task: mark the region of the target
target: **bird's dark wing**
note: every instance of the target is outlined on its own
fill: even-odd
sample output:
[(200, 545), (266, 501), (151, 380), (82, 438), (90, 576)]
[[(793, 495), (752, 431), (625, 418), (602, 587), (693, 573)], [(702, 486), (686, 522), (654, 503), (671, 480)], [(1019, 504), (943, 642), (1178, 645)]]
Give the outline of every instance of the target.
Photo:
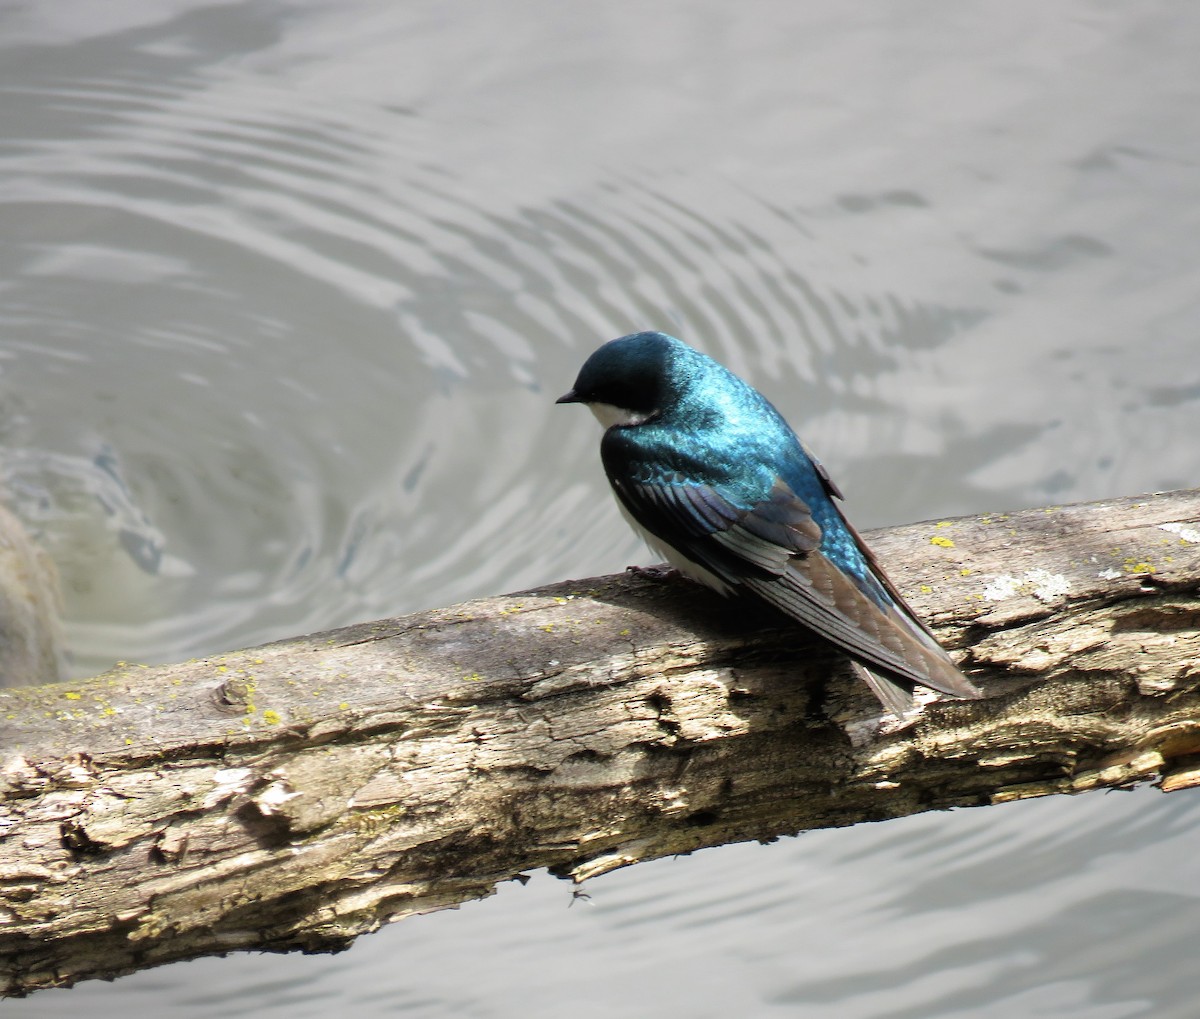
[[(933, 640), (937, 641), (930, 628), (911, 608), (880, 565), (873, 551), (862, 538), (856, 527), (838, 510), (842, 523), (851, 536), (874, 576), (905, 615)], [(844, 500), (844, 496), (821, 461), (804, 445), (803, 450), (813, 465), (825, 491), (831, 499)]]
[[(734, 588), (743, 587), (839, 647), (873, 673), (867, 681), (890, 708), (917, 683), (962, 697), (979, 697), (979, 693), (911, 613), (855, 536), (881, 586), (898, 604), (870, 597), (857, 580), (821, 552), (822, 531), (808, 504), (780, 480), (766, 499), (744, 507), (730, 500), (713, 487), (681, 476), (650, 482), (609, 476), (620, 500), (635, 519), (651, 533)], [(885, 683), (899, 684), (899, 690), (879, 689)]]
[(766, 499), (745, 507), (730, 500), (712, 486), (678, 476), (655, 482), (638, 482), (609, 475), (618, 497), (635, 519), (649, 531), (732, 584), (746, 571), (774, 578), (784, 573), (792, 556), (816, 551), (823, 535), (807, 504), (780, 480)]

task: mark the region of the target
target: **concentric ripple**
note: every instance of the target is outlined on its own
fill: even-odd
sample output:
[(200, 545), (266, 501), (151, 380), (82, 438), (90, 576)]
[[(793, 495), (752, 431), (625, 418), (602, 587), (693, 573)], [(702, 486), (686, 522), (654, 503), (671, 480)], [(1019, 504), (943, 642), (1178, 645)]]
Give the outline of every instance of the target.
[[(889, 357), (888, 322), (843, 295), (821, 293), (765, 239), (779, 233), (780, 212), (731, 188), (721, 198), (730, 222), (709, 222), (679, 196), (688, 182), (627, 176), (537, 205), (478, 195), (431, 159), (425, 126), (407, 111), (363, 106), (352, 123), (312, 104), (298, 112), (288, 92), (211, 82), (197, 72), (150, 83), (138, 77), (62, 81), (34, 75), (6, 88), (1, 101), (28, 130), (3, 142), (0, 218), (9, 241), (1, 316), (11, 436), (7, 474), (26, 518), (40, 527), (67, 580), (69, 638), (81, 672), (121, 659), (160, 661), (556, 579), (565, 561), (579, 574), (618, 567), (641, 554), (597, 495), (592, 428), (549, 404), (593, 345), (635, 327), (679, 332), (771, 388), (785, 408), (818, 420), (849, 387), (865, 400)], [(860, 368), (862, 384), (830, 362), (856, 345), (872, 349), (879, 363)], [(120, 524), (103, 492), (117, 486), (127, 510)], [(797, 251), (809, 242), (796, 226)]]

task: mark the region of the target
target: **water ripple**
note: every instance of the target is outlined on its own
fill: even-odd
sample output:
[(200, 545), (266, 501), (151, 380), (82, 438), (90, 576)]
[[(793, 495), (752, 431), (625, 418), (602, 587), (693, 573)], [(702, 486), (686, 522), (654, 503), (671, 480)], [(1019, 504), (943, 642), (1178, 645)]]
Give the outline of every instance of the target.
[[(644, 556), (583, 478), (596, 435), (549, 404), (593, 344), (645, 326), (679, 332), (758, 381), (780, 380), (789, 405), (818, 418), (846, 388), (870, 401), (911, 316), (896, 300), (820, 290), (792, 260), (812, 244), (799, 226), (790, 258), (766, 239), (779, 233), (779, 210), (732, 189), (722, 195), (723, 217), (704, 218), (671, 176), (625, 175), (535, 206), (481, 197), (426, 155), (425, 126), (407, 112), (365, 107), (355, 122), (266, 88), (221, 90), (200, 73), (153, 85), (136, 77), (8, 86), (3, 98), (34, 131), (5, 139), (0, 161), (8, 180), (0, 215), (17, 243), (6, 272), (8, 301), (0, 314), (13, 389), (67, 399), (73, 411), (49, 427), (46, 404), (25, 415), (24, 447), (45, 450), (40, 483), (24, 461), (25, 483), (71, 507), (34, 516), (73, 576), (68, 609), (81, 669), (100, 667), (113, 657), (161, 660), (550, 580), (566, 561), (589, 573)], [(111, 531), (66, 524), (87, 506), (64, 496), (102, 449), (116, 449), (140, 512), (153, 521), (174, 570), (124, 569), (121, 551), (141, 568), (149, 545), (126, 542), (99, 554)], [(949, 336), (963, 317), (925, 314), (921, 327)], [(592, 540), (581, 550), (563, 520), (583, 523)], [(455, 505), (458, 512), (432, 515), (430, 505)], [(61, 455), (79, 465), (64, 475)]]

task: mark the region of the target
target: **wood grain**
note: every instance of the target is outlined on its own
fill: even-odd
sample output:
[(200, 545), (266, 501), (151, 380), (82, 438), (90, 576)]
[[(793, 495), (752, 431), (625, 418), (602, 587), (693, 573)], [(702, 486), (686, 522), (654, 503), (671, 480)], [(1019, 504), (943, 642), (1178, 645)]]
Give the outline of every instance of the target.
[(1157, 781), (1168, 791), (1200, 784), (1200, 491), (915, 524), (867, 536), (888, 572), (989, 697), (974, 703), (927, 698), (904, 722), (886, 717), (837, 656), (785, 623), (681, 580), (630, 574), (569, 582), (167, 666), (124, 665), (90, 681), (0, 691), (0, 992), (11, 995), (234, 949), (333, 951), (388, 922), (490, 894), (497, 884), (542, 867), (577, 882), (629, 864), (710, 846), (954, 807)]

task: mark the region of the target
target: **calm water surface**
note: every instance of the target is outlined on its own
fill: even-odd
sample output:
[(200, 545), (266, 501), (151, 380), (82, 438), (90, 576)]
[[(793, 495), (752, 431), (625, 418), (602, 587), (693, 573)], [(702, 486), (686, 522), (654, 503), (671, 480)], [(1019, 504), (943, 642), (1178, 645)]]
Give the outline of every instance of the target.
[[(60, 563), (76, 675), (122, 660), (166, 661), (648, 561), (608, 498), (589, 418), (552, 405), (595, 344), (636, 328), (664, 328), (706, 349), (764, 389), (832, 468), (864, 526), (1200, 484), (1200, 8), (1163, 2), (965, 3), (612, 3), (586, 9), (529, 0), (480, 5), (370, 0), (220, 4), (15, 0), (0, 11), (0, 484)], [(650, 864), (592, 882), (588, 904), (545, 875), (482, 903), (396, 925), (335, 958), (244, 956), (179, 965), (5, 1005), (5, 1015), (323, 1016), (336, 1009), (360, 1015), (998, 1017), (1194, 1017), (1200, 982), (1191, 947), (1200, 924), (1200, 799), (1142, 791), (922, 817)]]

